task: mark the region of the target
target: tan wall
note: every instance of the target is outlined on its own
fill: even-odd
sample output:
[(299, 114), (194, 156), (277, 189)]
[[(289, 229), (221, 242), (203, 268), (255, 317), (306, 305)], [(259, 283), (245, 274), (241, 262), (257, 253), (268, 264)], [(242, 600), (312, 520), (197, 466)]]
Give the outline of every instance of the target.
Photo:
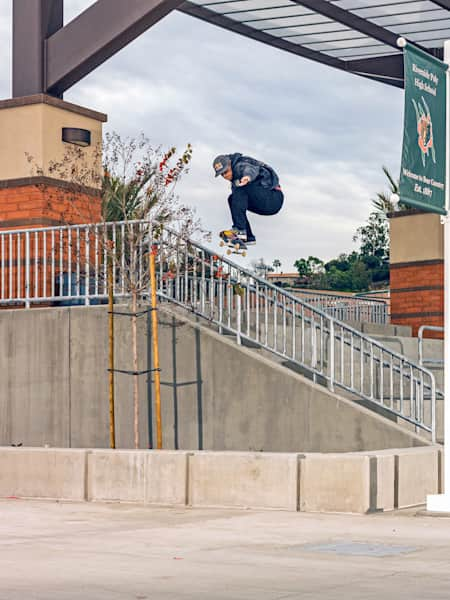
[[(4, 107), (0, 108), (0, 130), (2, 134), (2, 141), (0, 145), (0, 180), (18, 179), (37, 175), (36, 168), (44, 170), (42, 174), (59, 179), (68, 179), (62, 172), (54, 173), (49, 173), (49, 165), (51, 161), (61, 161), (66, 154), (76, 148), (71, 144), (64, 143), (61, 138), (63, 127), (71, 127), (87, 129), (91, 131), (91, 146), (81, 149), (88, 165), (92, 164), (93, 169), (100, 174), (101, 170), (101, 156), (97, 149), (101, 147), (102, 133), (102, 122), (94, 118), (77, 113), (71, 110), (45, 103), (37, 103), (22, 106)], [(32, 165), (27, 158), (27, 152), (33, 158)], [(84, 185), (94, 185), (94, 181), (85, 181)]]
[(440, 216), (432, 213), (424, 214), (419, 213), (390, 218), (390, 260), (391, 264), (441, 259), (443, 259), (443, 227), (440, 222)]

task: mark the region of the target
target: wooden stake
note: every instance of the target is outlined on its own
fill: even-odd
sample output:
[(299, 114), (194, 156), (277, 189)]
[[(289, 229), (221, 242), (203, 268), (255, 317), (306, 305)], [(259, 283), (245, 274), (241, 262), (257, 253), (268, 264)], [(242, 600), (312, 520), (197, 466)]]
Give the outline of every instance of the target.
[(114, 300), (113, 277), (113, 269), (112, 260), (109, 258), (107, 276), (108, 284), (109, 328), (109, 418), (110, 440), (110, 448), (115, 449), (115, 405), (114, 376)]
[(161, 413), (160, 377), (159, 360), (158, 326), (157, 315), (156, 273), (155, 260), (156, 249), (153, 246), (149, 257), (150, 265), (151, 302), (152, 332), (153, 361), (154, 375), (155, 405), (156, 421), (157, 449), (162, 449), (162, 436)]

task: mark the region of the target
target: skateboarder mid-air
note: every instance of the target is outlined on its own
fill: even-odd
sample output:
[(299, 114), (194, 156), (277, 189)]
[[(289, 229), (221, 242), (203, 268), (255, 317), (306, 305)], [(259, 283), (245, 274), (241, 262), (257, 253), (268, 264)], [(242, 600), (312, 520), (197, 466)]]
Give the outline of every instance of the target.
[(258, 160), (238, 153), (217, 156), (213, 162), (213, 166), (216, 177), (220, 175), (231, 182), (231, 194), (228, 199), (232, 220), (232, 228), (221, 232), (219, 236), (227, 242), (237, 238), (246, 244), (255, 244), (256, 240), (247, 217), (247, 211), (262, 215), (274, 215), (279, 212), (283, 204), (284, 197), (279, 182), (278, 176), (272, 167)]

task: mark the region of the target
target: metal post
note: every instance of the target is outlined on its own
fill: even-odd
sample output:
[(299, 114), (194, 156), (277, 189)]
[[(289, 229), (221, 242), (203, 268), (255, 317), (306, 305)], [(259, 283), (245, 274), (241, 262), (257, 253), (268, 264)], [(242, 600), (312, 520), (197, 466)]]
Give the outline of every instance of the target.
[[(449, 174), (450, 152), (449, 136), (450, 132), (450, 112), (449, 107), (450, 95), (449, 74), (447, 70), (446, 79), (446, 101), (447, 105), (446, 116), (446, 183), (445, 190), (447, 215), (442, 219), (444, 232), (444, 403), (444, 464), (443, 493), (427, 496), (427, 510), (435, 512), (450, 512), (450, 218), (448, 214), (450, 207), (450, 178)], [(444, 43), (444, 61), (450, 65), (450, 40)]]
[(155, 394), (156, 433), (157, 435), (157, 449), (162, 449), (162, 437), (161, 414), (160, 378), (159, 359), (158, 329), (157, 314), (156, 274), (155, 261), (156, 247), (152, 247), (149, 258), (150, 266), (151, 301), (152, 331), (153, 364), (154, 372)]
[(109, 321), (109, 415), (110, 437), (110, 448), (115, 448), (115, 409), (114, 402), (115, 398), (114, 387), (114, 318), (114, 297), (113, 274), (112, 258), (108, 258), (108, 277)]

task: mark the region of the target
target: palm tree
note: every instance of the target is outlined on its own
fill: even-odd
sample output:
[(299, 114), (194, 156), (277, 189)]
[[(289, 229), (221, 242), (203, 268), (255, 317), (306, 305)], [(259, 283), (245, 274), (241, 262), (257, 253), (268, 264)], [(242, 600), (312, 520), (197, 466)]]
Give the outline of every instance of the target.
[(401, 201), (397, 202), (393, 202), (391, 198), (393, 194), (398, 194), (399, 188), (399, 180), (396, 181), (390, 173), (387, 167), (383, 165), (382, 169), (389, 182), (389, 192), (378, 192), (376, 199), (372, 199), (372, 203), (377, 213), (380, 213), (386, 217), (389, 212), (397, 212), (409, 208), (408, 205)]
[(272, 264), (275, 269), (276, 273), (277, 271), (277, 269), (281, 267), (282, 264), (280, 260), (275, 258)]

